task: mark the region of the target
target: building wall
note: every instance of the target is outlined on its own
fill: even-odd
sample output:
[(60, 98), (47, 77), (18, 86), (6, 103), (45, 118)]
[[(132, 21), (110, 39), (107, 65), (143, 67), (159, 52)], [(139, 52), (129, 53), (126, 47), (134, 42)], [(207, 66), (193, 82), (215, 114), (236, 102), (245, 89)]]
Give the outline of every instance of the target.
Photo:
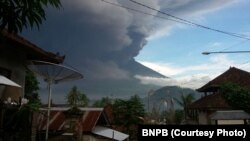
[(18, 84), (22, 86), (22, 88), (10, 87), (4, 87), (4, 89), (2, 88), (0, 96), (2, 97), (2, 100), (4, 100), (8, 97), (11, 97), (12, 99), (13, 100), (18, 101), (21, 96), (23, 96), (24, 92), (25, 78), (25, 56), (26, 56), (24, 52), (17, 50), (19, 49), (14, 50), (13, 48), (3, 48), (0, 44), (0, 68), (8, 70), (11, 72), (10, 79)]
[(199, 111), (198, 116), (198, 123), (202, 125), (207, 124), (209, 124), (208, 119), (207, 113), (202, 111)]
[(100, 141), (100, 140), (90, 135), (83, 135), (81, 141)]
[(244, 120), (217, 120), (217, 124), (220, 125), (227, 125), (240, 124), (244, 124)]

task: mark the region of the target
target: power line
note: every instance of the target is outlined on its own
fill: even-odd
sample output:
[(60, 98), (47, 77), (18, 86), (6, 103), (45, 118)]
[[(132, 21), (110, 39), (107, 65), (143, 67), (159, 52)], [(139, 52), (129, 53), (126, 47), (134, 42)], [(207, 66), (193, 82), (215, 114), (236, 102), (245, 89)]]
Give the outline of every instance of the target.
[(191, 24), (177, 20), (164, 17), (160, 16), (159, 16), (152, 14), (142, 11), (134, 9), (129, 7), (114, 3), (108, 1), (102, 0), (102, 2), (112, 5), (118, 7), (129, 10), (139, 13), (155, 17), (163, 19), (172, 21), (188, 25), (192, 25)]
[(224, 51), (228, 50), (228, 49), (233, 47), (236, 46), (246, 43), (246, 42), (250, 40), (244, 40), (240, 42), (232, 45), (226, 48), (225, 48), (222, 50), (220, 51)]
[(217, 32), (231, 36), (244, 39), (249, 40), (250, 40), (250, 38), (247, 36), (240, 34), (230, 32), (224, 31), (217, 29), (206, 26), (199, 24), (193, 22), (182, 18), (180, 18), (171, 14), (164, 12), (161, 11), (146, 5), (133, 0), (128, 0), (138, 5), (145, 7), (154, 11), (158, 11), (156, 12), (166, 15), (175, 19), (177, 19), (181, 21), (197, 27), (209, 30)]

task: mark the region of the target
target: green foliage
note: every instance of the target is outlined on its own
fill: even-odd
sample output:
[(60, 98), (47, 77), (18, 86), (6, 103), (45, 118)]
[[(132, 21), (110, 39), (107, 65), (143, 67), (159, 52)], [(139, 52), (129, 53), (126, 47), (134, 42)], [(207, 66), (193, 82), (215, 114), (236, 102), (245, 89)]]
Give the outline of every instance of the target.
[(125, 132), (129, 133), (132, 138), (136, 135), (134, 129), (133, 131), (133, 127), (137, 125), (142, 122), (141, 117), (144, 117), (145, 113), (144, 106), (142, 103), (140, 98), (136, 95), (133, 96), (129, 98), (131, 99), (127, 100), (118, 99), (114, 102), (113, 106), (114, 118), (114, 124), (117, 125), (124, 127), (126, 130)]
[(41, 101), (38, 94), (39, 87), (39, 83), (37, 79), (33, 73), (29, 71), (26, 71), (25, 84), (25, 98), (27, 98), (29, 100), (28, 105), (29, 109), (33, 111), (37, 111), (39, 108), (41, 104)]
[(192, 93), (187, 94), (189, 95), (183, 95), (182, 93), (181, 99), (182, 100), (180, 100), (176, 98), (175, 99), (175, 100), (179, 105), (183, 107), (184, 111), (184, 118), (186, 119), (189, 115), (189, 111), (187, 107), (193, 102), (195, 98), (194, 99), (194, 94)]
[(33, 99), (36, 100), (34, 99), (39, 99), (38, 92), (39, 88), (38, 84), (39, 86), (39, 83), (37, 79), (33, 73), (29, 71), (26, 71), (25, 82), (25, 97), (32, 101)]
[(234, 107), (236, 109), (240, 109), (244, 110), (248, 112), (250, 112), (250, 93), (249, 89), (245, 88), (233, 83), (226, 83), (222, 85), (220, 89), (223, 94), (224, 98), (226, 99), (230, 106)]
[(174, 98), (177, 103), (184, 108), (185, 108), (190, 104), (192, 103), (195, 98), (194, 99), (194, 94), (192, 93), (187, 94), (189, 95), (183, 95), (182, 93), (181, 98), (181, 100), (180, 100), (176, 98)]
[(75, 85), (74, 87), (72, 87), (71, 91), (67, 94), (66, 99), (68, 104), (74, 107), (81, 106), (87, 106), (89, 102), (89, 100), (85, 94), (80, 92)]
[(104, 97), (100, 100), (98, 100), (94, 102), (93, 106), (96, 107), (105, 107), (107, 105), (112, 104), (112, 99), (108, 97)]
[(51, 6), (56, 8), (60, 8), (61, 6), (60, 0), (1, 0), (0, 3), (0, 29), (2, 30), (5, 28), (7, 28), (9, 32), (13, 32), (17, 33), (22, 31), (23, 27), (27, 28), (29, 25), (32, 29), (33, 28), (35, 24), (39, 29), (39, 25), (43, 23), (41, 22), (46, 19), (46, 14), (44, 9), (50, 5)]
[(31, 127), (32, 119), (32, 113), (28, 107), (24, 106), (23, 106), (20, 108), (16, 107), (12, 107), (6, 108), (4, 113), (3, 120), (4, 121), (2, 127), (6, 134), (9, 134), (9, 136), (6, 136), (5, 140), (13, 140), (28, 141), (30, 138)]
[(175, 113), (175, 123), (177, 124), (181, 124), (181, 123), (184, 118), (184, 111), (182, 110), (176, 110)]

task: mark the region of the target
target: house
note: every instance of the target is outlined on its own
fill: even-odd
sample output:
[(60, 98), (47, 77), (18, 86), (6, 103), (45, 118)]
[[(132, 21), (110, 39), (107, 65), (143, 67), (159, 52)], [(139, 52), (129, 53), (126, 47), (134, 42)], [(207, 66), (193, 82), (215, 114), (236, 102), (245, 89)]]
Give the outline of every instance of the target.
[[(52, 107), (51, 112), (49, 126), (49, 131), (54, 135), (50, 134), (50, 138), (54, 141), (55, 140), (62, 140), (66, 138), (77, 138), (78, 140), (87, 141), (110, 140), (117, 140), (122, 141), (128, 138), (129, 136), (125, 134), (118, 131), (112, 129), (110, 122), (105, 109), (103, 108), (84, 108), (80, 107), (76, 108), (64, 107)], [(37, 119), (38, 126), (37, 130), (38, 130), (37, 140), (42, 140), (44, 136), (44, 133), (46, 129), (46, 124), (47, 120), (46, 117), (47, 109), (41, 109), (39, 115)]]
[[(235, 109), (228, 104), (228, 103), (223, 96), (223, 93), (220, 92), (219, 89), (222, 84), (229, 82), (234, 83), (247, 88), (250, 88), (250, 73), (239, 69), (234, 67), (230, 67), (227, 71), (218, 76), (197, 90), (197, 91), (202, 92), (203, 92), (205, 96), (197, 100), (187, 107), (191, 111), (196, 114), (193, 114), (193, 118), (197, 120), (199, 124), (215, 124), (214, 120), (217, 120), (217, 124), (221, 122), (219, 117), (221, 117), (221, 120), (225, 120), (229, 121), (231, 116), (232, 120), (237, 120), (233, 115), (238, 113), (238, 111), (231, 111), (234, 110), (241, 110), (239, 109)], [(242, 117), (236, 117), (240, 120), (247, 120), (241, 118), (245, 118), (248, 116), (244, 116)], [(225, 116), (221, 116), (223, 112)], [(245, 113), (241, 115), (246, 115)], [(231, 113), (229, 114), (225, 114), (226, 113)]]
[(0, 86), (0, 98), (2, 101), (7, 99), (5, 98), (9, 97), (13, 98), (11, 99), (18, 102), (20, 97), (24, 96), (25, 78), (26, 68), (26, 64), (28, 60), (36, 60), (47, 61), (55, 63), (62, 63), (64, 60), (65, 56), (61, 56), (44, 50), (20, 36), (14, 33), (8, 33), (7, 31), (3, 30), (0, 34), (0, 75), (2, 75), (10, 79), (18, 84), (23, 88), (21, 90), (20, 88), (6, 87)]
[(249, 124), (250, 114), (249, 114), (242, 110), (227, 110), (225, 111), (217, 111), (211, 115), (211, 120), (217, 125), (226, 125), (230, 124), (231, 125), (236, 124), (240, 125), (239, 124), (243, 125), (241, 124)]
[[(5, 77), (13, 81), (21, 86), (23, 88), (4, 86), (6, 85), (0, 85), (0, 140), (12, 140), (15, 136), (14, 134), (22, 133), (16, 131), (14, 132), (6, 130), (6, 124), (11, 122), (10, 121), (8, 114), (12, 116), (18, 111), (18, 107), (10, 107), (6, 108), (2, 101), (10, 100), (16, 102), (14, 103), (19, 103), (20, 98), (24, 96), (25, 84), (26, 65), (27, 61), (31, 60), (35, 60), (48, 61), (54, 63), (63, 63), (65, 56), (60, 56), (59, 54), (55, 54), (44, 50), (20, 36), (14, 33), (9, 33), (3, 29), (0, 33), (0, 75)], [(28, 121), (29, 117), (21, 119)], [(32, 130), (28, 127), (22, 130)], [(29, 138), (30, 134), (26, 134), (27, 138)]]

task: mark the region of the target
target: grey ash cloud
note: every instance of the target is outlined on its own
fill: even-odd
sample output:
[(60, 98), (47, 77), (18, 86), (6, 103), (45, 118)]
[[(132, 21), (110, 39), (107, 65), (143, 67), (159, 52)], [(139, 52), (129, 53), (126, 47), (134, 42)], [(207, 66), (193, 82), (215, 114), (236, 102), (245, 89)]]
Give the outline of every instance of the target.
[[(143, 87), (138, 79), (133, 76), (137, 75), (159, 77), (166, 77), (158, 73), (137, 63), (134, 59), (147, 43), (147, 38), (158, 32), (163, 28), (169, 27), (173, 25), (171, 22), (158, 19), (154, 17), (145, 15), (110, 5), (99, 0), (62, 0), (63, 9), (58, 10), (49, 8), (47, 11), (47, 19), (40, 28), (39, 30), (25, 30), (22, 35), (44, 49), (54, 52), (59, 52), (66, 55), (65, 63), (74, 67), (84, 74), (85, 78), (81, 80), (69, 82), (56, 86), (55, 95), (61, 97), (59, 102), (63, 101), (62, 95), (65, 95), (73, 85), (77, 85), (80, 89), (84, 90), (89, 97), (97, 98), (114, 93), (119, 97), (126, 97), (138, 93), (142, 93), (149, 89), (149, 86)], [(191, 15), (200, 10), (208, 10), (218, 6), (218, 1), (214, 0), (209, 2), (201, 1), (199, 2), (192, 0), (141, 0), (139, 1), (161, 10), (172, 9), (172, 14), (176, 13), (178, 14)], [(108, 0), (111, 2), (146, 11), (153, 14), (158, 14), (156, 12), (134, 4), (126, 0)], [(199, 8), (204, 3), (211, 3), (209, 7), (204, 6)], [(196, 8), (191, 10), (190, 6)]]

